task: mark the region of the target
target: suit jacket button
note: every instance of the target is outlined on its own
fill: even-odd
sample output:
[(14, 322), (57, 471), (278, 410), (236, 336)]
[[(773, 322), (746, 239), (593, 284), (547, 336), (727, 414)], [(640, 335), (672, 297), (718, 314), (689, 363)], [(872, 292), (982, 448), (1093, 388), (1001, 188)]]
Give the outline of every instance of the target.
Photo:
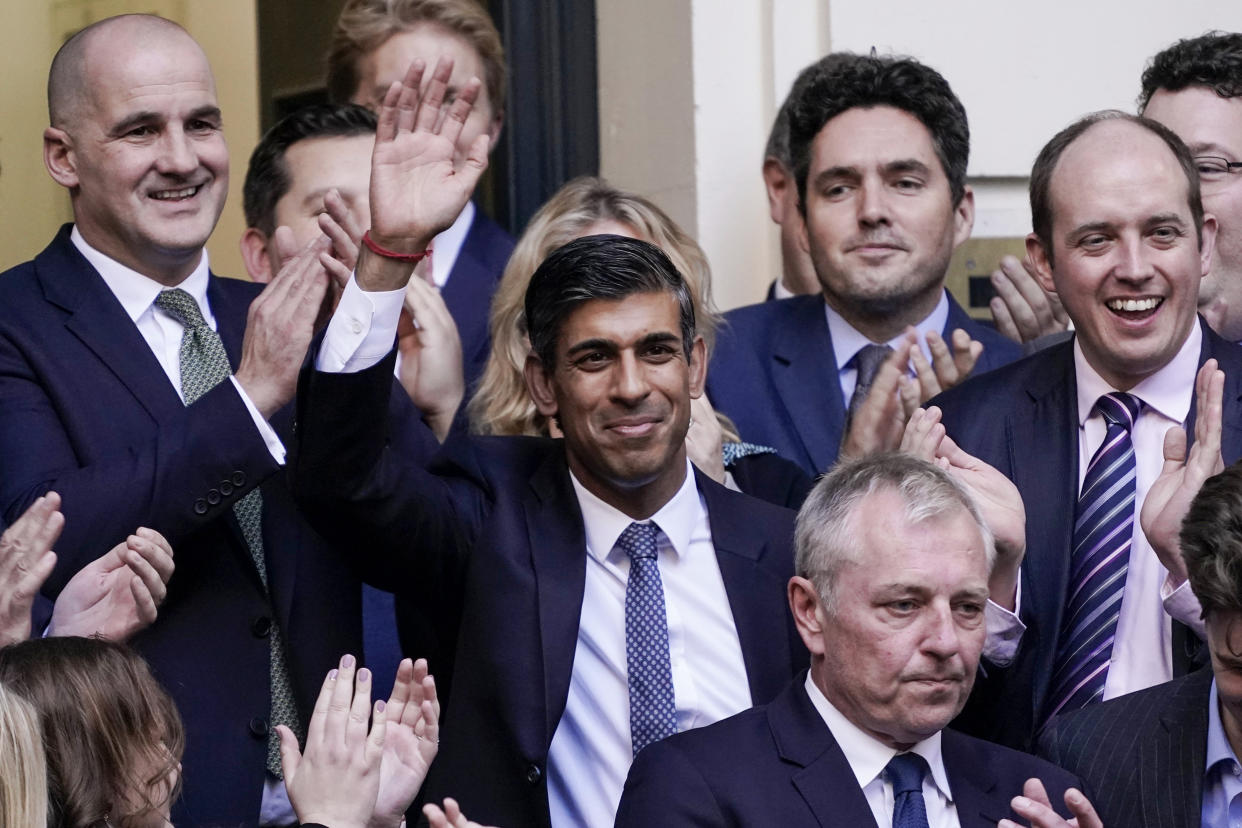
[(266, 616), (258, 616), (252, 621), (251, 629), (254, 636), (258, 638), (267, 638), (270, 634), (272, 627), (272, 623), (270, 617)]
[(221, 501), (221, 493), (216, 489), (210, 489), (206, 497), (207, 503), (211, 505), (218, 505)]
[(233, 472), (230, 479), (235, 487), (240, 487), (245, 484), (246, 478), (245, 473), (240, 470)]
[(223, 480), (219, 486), (219, 491), (222, 496), (227, 497), (233, 493), (234, 487), (230, 480)]
[(542, 777), (542, 772), (538, 766), (532, 764), (528, 769), (526, 776), (527, 781), (532, 785), (538, 784)]
[(194, 511), (197, 515), (203, 515), (207, 513), (208, 509), (208, 503), (203, 499), (201, 498), (196, 500), (193, 507)]
[(256, 716), (249, 721), (248, 727), (251, 734), (257, 739), (266, 739), (269, 733), (269, 725), (265, 718)]

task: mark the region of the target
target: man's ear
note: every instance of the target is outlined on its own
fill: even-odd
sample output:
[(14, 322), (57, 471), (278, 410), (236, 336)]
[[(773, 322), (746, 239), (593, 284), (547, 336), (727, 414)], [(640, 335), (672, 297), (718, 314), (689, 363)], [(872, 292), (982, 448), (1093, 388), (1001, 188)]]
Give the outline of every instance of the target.
[(782, 163), (775, 158), (769, 157), (764, 160), (762, 171), (769, 204), (770, 217), (773, 222), (779, 225), (783, 223), (787, 206), (786, 192), (789, 187), (793, 186), (792, 178)]
[(249, 227), (244, 232), (240, 240), (240, 251), (247, 271), (253, 281), (260, 283), (266, 283), (271, 281), (272, 275), (270, 258), (267, 251), (269, 238), (257, 228)]
[(43, 134), (43, 154), (45, 166), (52, 178), (59, 184), (68, 189), (76, 188), (79, 182), (76, 170), (76, 159), (71, 136), (63, 130), (53, 127), (47, 127)]
[(537, 355), (531, 353), (527, 357), (524, 367), (524, 374), (528, 391), (540, 414), (549, 420), (557, 414), (558, 408), (554, 391), (552, 378)]
[(1212, 213), (1205, 213), (1202, 228), (1200, 232), (1200, 250), (1202, 275), (1207, 276), (1210, 272), (1213, 254), (1217, 238), (1218, 228), (1218, 221)]
[(495, 148), (503, 128), (504, 122), (504, 112), (497, 112), (488, 125), (488, 130), (489, 142), (488, 147), (489, 155)]
[(1055, 283), (1052, 276), (1052, 272), (1048, 252), (1043, 243), (1035, 233), (1030, 233), (1025, 240), (1027, 256), (1034, 269), (1034, 274), (1038, 282), (1045, 291), (1056, 292)]
[(975, 204), (973, 190), (968, 185), (964, 191), (963, 196), (954, 211), (954, 250), (968, 239), (972, 233), (975, 214)]
[(707, 359), (705, 342), (702, 336), (696, 336), (690, 352), (689, 361), (689, 384), (690, 398), (695, 399), (701, 397), (704, 391), (707, 371)]
[(823, 656), (825, 651), (823, 636), (826, 615), (817, 591), (812, 583), (804, 577), (796, 576), (790, 579), (787, 586), (788, 602), (800, 637), (812, 656)]

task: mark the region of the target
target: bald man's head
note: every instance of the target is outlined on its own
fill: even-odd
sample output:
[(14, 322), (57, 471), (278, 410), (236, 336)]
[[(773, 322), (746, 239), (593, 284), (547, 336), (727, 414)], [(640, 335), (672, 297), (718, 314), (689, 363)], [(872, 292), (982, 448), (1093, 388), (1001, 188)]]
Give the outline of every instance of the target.
[(128, 14), (109, 18), (89, 25), (70, 37), (57, 52), (50, 67), (47, 92), (50, 125), (65, 129), (79, 116), (82, 106), (88, 102), (90, 86), (88, 66), (95, 68), (95, 46), (118, 37), (132, 43), (143, 42), (143, 38), (159, 35), (181, 37), (199, 48), (183, 27), (167, 19), (147, 14)]

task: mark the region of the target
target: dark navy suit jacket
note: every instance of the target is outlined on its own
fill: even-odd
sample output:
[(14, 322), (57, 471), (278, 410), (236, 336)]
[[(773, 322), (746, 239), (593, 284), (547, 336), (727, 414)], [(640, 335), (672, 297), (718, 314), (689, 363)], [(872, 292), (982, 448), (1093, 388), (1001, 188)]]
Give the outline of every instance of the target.
[(515, 244), (513, 238), (480, 209), (476, 209), (475, 215), (449, 277), (442, 290), (442, 297), (458, 329), (462, 344), (463, 368), (468, 396), (481, 375), (490, 351), (489, 316), (492, 297)]
[[(451, 794), (474, 820), (509, 826), (548, 825), (547, 775), (548, 749), (566, 704), (586, 578), (585, 529), (569, 475), (562, 441), (542, 438), (452, 436), (434, 459), (419, 455), (425, 443), (410, 437), (421, 425), (403, 392), (393, 393), (392, 358), (357, 374), (304, 373), (299, 389), (298, 451), (293, 463), (295, 488), (327, 536), (349, 539), (368, 567), (368, 580), (420, 600), (438, 622), (443, 639), (456, 641), (450, 704), (445, 714), (440, 751), (424, 791), (431, 802)], [(770, 700), (807, 660), (786, 608), (785, 585), (792, 572), (792, 512), (733, 492), (699, 475), (697, 485), (706, 503), (718, 561), (738, 633), (753, 701)]]
[[(324, 676), (342, 654), (360, 647), (358, 576), (298, 516), (285, 483), (233, 384), (225, 381), (186, 408), (146, 342), (99, 275), (73, 247), (67, 226), (36, 259), (0, 275), (0, 509), (10, 523), (38, 496), (51, 489), (61, 493), (66, 523), (56, 550), (60, 560), (44, 591), (53, 598), (72, 574), (142, 525), (163, 532), (174, 549), (176, 569), (157, 622), (132, 641), (173, 697), (185, 721), (184, 796), (173, 815), (178, 825), (256, 824), (264, 776), (269, 700), (269, 632), (273, 616), (286, 632), (294, 689), (304, 716), (308, 716)], [(260, 286), (212, 276), (207, 294), (231, 363), (238, 364), (248, 306)], [(260, 484), (264, 499), (264, 539), (272, 600), (268, 601), (230, 508), (237, 499)], [(287, 438), (290, 411), (274, 416), (272, 424)]]
[[(785, 828), (875, 828), (876, 821), (849, 763), (798, 679), (765, 707), (757, 707), (707, 727), (675, 735), (643, 749), (635, 760), (625, 785), (616, 822), (617, 828), (696, 826), (781, 826)], [(1051, 800), (1064, 815), (1063, 790), (1078, 783), (1070, 774), (1040, 759), (948, 730), (942, 732), (942, 756), (957, 812), (962, 828), (993, 828), (1001, 818), (1017, 819), (1008, 805), (1029, 777), (1038, 777), (1045, 783)]]
[[(989, 669), (987, 679), (979, 681), (960, 726), (978, 735), (1022, 748), (1031, 747), (1047, 695), (1069, 579), (1069, 553), (1079, 477), (1078, 416), (1072, 339), (1054, 346), (997, 371), (977, 377), (933, 399), (930, 404), (940, 405), (948, 434), (969, 453), (994, 466), (1017, 484), (1026, 508), (1027, 546), (1022, 568), (1022, 618), (1027, 627), (1014, 664), (1005, 670)], [(1200, 320), (1204, 338), (1198, 364), (1215, 357), (1225, 374), (1222, 452), (1226, 464), (1242, 458), (1242, 348), (1219, 337)], [(1203, 647), (1195, 635), (1179, 623), (1174, 625), (1174, 671), (1179, 675), (1204, 663)], [(1192, 440), (1196, 413), (1193, 397), (1186, 430)]]
[[(816, 294), (752, 305), (729, 312), (718, 339), (708, 376), (708, 394), (714, 406), (732, 418), (744, 440), (776, 448), (781, 455), (799, 464), (810, 475), (822, 474), (835, 462), (843, 435), (846, 407), (841, 390), (822, 296)], [(970, 318), (950, 296), (950, 306), (944, 336), (961, 327), (985, 347), (973, 373), (980, 374), (1019, 358), (1020, 346)]]
[(1088, 794), (1104, 825), (1140, 828), (1200, 828), (1209, 720), (1210, 689), (1213, 676), (1211, 668), (1203, 668), (1187, 676), (1053, 719), (1039, 736), (1039, 753), (1082, 778)]

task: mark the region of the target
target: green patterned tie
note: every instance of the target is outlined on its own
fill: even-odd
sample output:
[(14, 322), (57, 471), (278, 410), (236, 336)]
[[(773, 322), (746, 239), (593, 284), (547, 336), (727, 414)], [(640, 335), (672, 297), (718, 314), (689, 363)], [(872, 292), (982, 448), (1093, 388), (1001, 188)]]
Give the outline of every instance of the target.
[[(182, 390), (186, 406), (190, 405), (230, 375), (231, 371), (223, 343), (218, 334), (206, 324), (196, 300), (183, 289), (172, 289), (160, 292), (154, 304), (184, 324), (179, 356)], [(285, 724), (297, 735), (300, 743), (305, 741), (291, 687), (280, 625), (273, 620), (270, 638), (270, 682), (271, 704), (268, 740), (267, 769), (278, 777), (282, 775), (278, 737), (274, 725)], [(234, 504), (234, 512), (264, 587), (268, 587), (262, 532), (262, 496), (256, 487)]]

